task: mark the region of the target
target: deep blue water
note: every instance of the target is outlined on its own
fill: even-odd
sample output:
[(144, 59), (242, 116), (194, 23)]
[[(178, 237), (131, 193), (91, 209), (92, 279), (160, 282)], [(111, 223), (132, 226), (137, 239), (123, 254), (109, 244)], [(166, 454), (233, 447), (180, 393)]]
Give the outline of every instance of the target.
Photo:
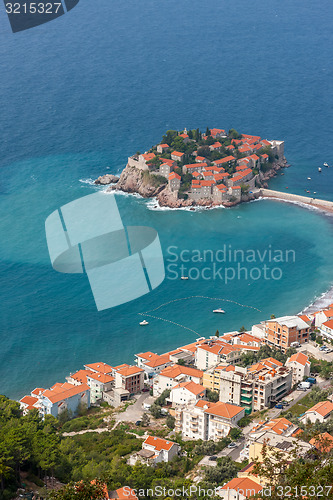
[(119, 203), (125, 223), (153, 226), (158, 230), (166, 258), (168, 245), (174, 245), (181, 249), (217, 249), (226, 244), (243, 249), (294, 249), (297, 261), (282, 264), (282, 280), (235, 280), (227, 285), (215, 280), (165, 281), (156, 291), (138, 300), (101, 313), (96, 311), (85, 277), (58, 274), (50, 267), (44, 233), (44, 221), (50, 213), (64, 203), (94, 191), (94, 187), (83, 181), (107, 172), (118, 172), (126, 163), (127, 156), (138, 150), (147, 150), (169, 128), (214, 126), (284, 140), (286, 155), (293, 167), (271, 182), (270, 187), (304, 194), (304, 190), (316, 191), (318, 197), (333, 199), (333, 169), (317, 170), (324, 161), (333, 164), (330, 132), (333, 128), (332, 98), (333, 70), (330, 62), (333, 47), (331, 24), (333, 4), (325, 0), (318, 6), (306, 1), (190, 1), (146, 2), (100, 0), (96, 2), (81, 1), (72, 12), (44, 26), (13, 35), (4, 12), (0, 13), (0, 59), (1, 81), (0, 106), (1, 142), (0, 169), (0, 272), (1, 280), (0, 313), (0, 392), (16, 397), (36, 386), (47, 386), (89, 361), (102, 360), (112, 363), (133, 361), (133, 353), (148, 349), (159, 352), (194, 339), (195, 332), (152, 318), (149, 327), (140, 329), (138, 312), (150, 310), (173, 299), (195, 295), (224, 298), (255, 307), (261, 311), (223, 303), (228, 314), (218, 318), (210, 312), (217, 303), (206, 299), (192, 299), (163, 306), (156, 315), (183, 325), (203, 336), (249, 325), (271, 315), (297, 312), (330, 287), (333, 281), (331, 261), (333, 231), (331, 218), (299, 207), (264, 200), (228, 210), (194, 212), (149, 210), (145, 201), (126, 196), (119, 196)]

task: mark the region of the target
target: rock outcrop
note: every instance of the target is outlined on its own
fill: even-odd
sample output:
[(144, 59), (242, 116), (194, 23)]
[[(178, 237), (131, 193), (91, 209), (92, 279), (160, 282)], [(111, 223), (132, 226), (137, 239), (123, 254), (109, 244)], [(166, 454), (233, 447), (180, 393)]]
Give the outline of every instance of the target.
[(154, 183), (152, 174), (148, 179), (144, 174), (143, 171), (134, 167), (127, 165), (121, 174), (119, 179), (117, 183), (109, 188), (109, 190), (120, 190), (124, 192), (131, 193), (136, 193), (140, 194), (143, 198), (149, 198), (157, 196), (165, 187), (167, 183), (166, 179), (164, 184)]
[(119, 181), (119, 177), (115, 176), (111, 174), (107, 174), (99, 177), (95, 180), (94, 183), (100, 185), (106, 185), (116, 183)]

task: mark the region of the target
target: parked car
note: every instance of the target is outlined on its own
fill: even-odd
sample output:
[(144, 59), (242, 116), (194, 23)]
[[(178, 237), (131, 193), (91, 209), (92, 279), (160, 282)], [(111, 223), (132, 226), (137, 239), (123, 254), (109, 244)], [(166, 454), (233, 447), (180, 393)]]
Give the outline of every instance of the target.
[(208, 460), (211, 461), (216, 461), (217, 460), (217, 456), (215, 455), (213, 455), (209, 457)]
[(283, 409), (283, 404), (281, 403), (279, 403), (275, 405), (275, 408), (278, 409)]
[(237, 447), (237, 444), (235, 442), (232, 442), (226, 447), (230, 449)]
[(291, 403), (288, 401), (284, 400), (280, 403), (284, 406), (287, 406)]
[(316, 384), (316, 378), (314, 377), (308, 377), (306, 380), (306, 382), (308, 382), (312, 385)]
[(149, 388), (145, 387), (142, 389), (142, 392), (148, 392), (151, 390)]
[(141, 424), (141, 420), (137, 420), (135, 423), (136, 426), (140, 426)]

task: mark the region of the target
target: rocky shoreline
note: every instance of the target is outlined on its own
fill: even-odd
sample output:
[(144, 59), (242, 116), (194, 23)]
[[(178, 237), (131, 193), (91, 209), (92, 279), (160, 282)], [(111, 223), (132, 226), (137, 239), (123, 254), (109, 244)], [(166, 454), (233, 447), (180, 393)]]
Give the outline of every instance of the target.
[[(95, 185), (111, 185), (106, 191), (121, 191), (127, 193), (138, 194), (144, 198), (156, 198), (156, 201), (160, 207), (177, 208), (201, 207), (212, 208), (221, 205), (213, 202), (212, 200), (203, 199), (195, 201), (190, 199), (180, 199), (176, 198), (173, 192), (168, 189), (167, 179), (164, 184), (158, 185), (152, 185), (142, 174), (142, 170), (131, 166), (127, 164), (119, 177), (109, 174), (104, 175), (95, 180)], [(285, 159), (273, 164), (272, 168), (263, 174), (261, 174), (261, 187), (267, 188), (269, 180), (277, 175), (280, 170), (290, 166)], [(258, 199), (260, 195), (259, 190), (250, 194), (242, 195), (241, 201), (231, 202), (223, 202), (222, 206), (227, 207), (232, 207), (240, 203)]]

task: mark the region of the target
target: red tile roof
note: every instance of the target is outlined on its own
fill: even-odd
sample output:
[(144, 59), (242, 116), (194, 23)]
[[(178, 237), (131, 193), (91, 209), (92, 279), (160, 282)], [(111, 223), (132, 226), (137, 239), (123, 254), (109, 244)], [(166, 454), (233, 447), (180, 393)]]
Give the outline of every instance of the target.
[(157, 437), (153, 436), (148, 436), (145, 440), (143, 444), (144, 445), (148, 445), (154, 447), (155, 450), (158, 451), (164, 450), (169, 451), (172, 447), (173, 445), (177, 445), (177, 443)]
[(116, 372), (125, 377), (127, 377), (139, 374), (140, 373), (145, 371), (141, 368), (134, 366), (128, 366), (117, 370), (118, 371)]
[(113, 368), (109, 365), (105, 363), (101, 362), (98, 362), (94, 363), (85, 365), (85, 369), (86, 368), (89, 370), (101, 373), (112, 374), (112, 372)]
[(184, 153), (176, 151), (173, 151), (171, 154), (171, 155), (180, 157), (184, 156)]
[(89, 386), (85, 384), (81, 384), (77, 386), (67, 383), (57, 383), (48, 390), (44, 391), (42, 397), (48, 398), (51, 403), (56, 403), (60, 401), (64, 400), (89, 390)]
[(227, 163), (230, 161), (233, 161), (237, 159), (234, 156), (230, 155), (226, 157), (221, 159), (216, 160), (213, 162), (215, 165), (219, 165)]
[(297, 362), (302, 365), (305, 366), (306, 366), (307, 363), (310, 364), (309, 357), (303, 353), (299, 352), (295, 354), (294, 354), (289, 358), (289, 362)]
[(148, 153), (146, 154), (142, 154), (142, 156), (145, 160), (146, 162), (153, 159), (155, 156), (155, 154), (153, 153)]
[(198, 395), (205, 391), (205, 387), (204, 387), (199, 384), (197, 384), (192, 381), (188, 381), (186, 382), (182, 382), (173, 387), (172, 390), (180, 388), (184, 388), (195, 395)]
[(180, 180), (181, 178), (182, 177), (175, 172), (171, 172), (169, 175), (169, 180), (176, 179)]

